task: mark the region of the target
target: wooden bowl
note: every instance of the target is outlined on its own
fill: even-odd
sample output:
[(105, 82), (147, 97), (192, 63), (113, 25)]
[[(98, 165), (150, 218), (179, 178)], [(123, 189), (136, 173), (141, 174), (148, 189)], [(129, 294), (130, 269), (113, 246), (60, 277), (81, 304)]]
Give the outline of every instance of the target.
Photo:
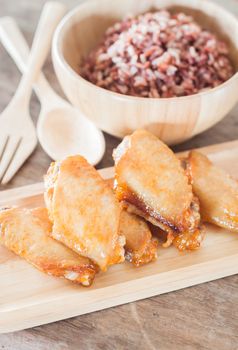
[(230, 51), (230, 56), (236, 70), (238, 66), (238, 21), (233, 15), (214, 3), (208, 1), (194, 0), (104, 0), (92, 1), (81, 4), (66, 15), (58, 26), (54, 36), (52, 52), (54, 66), (57, 76), (66, 95), (73, 105), (77, 107), (101, 129), (115, 136), (122, 137), (139, 128), (144, 128), (151, 131), (168, 144), (173, 144), (181, 142), (211, 127), (223, 118), (232, 108), (238, 100), (238, 73), (234, 74), (229, 80), (217, 87), (207, 91), (184, 97), (164, 98), (149, 98), (133, 97), (115, 93), (99, 87), (83, 79), (79, 74), (79, 66), (81, 62), (98, 43), (101, 39), (106, 29), (129, 13), (138, 14), (154, 9), (168, 8), (175, 11), (180, 10), (193, 16), (198, 23), (214, 32), (228, 44)]

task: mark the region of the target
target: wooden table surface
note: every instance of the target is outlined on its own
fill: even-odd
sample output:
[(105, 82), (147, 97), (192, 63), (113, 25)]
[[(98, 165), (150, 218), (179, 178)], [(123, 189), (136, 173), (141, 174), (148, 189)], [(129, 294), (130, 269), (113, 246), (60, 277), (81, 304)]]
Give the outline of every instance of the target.
[[(236, 275), (193, 287), (129, 304), (47, 325), (23, 331), (8, 334), (0, 335), (0, 349), (26, 350), (31, 349), (37, 350), (96, 349), (131, 349), (174, 349), (178, 350), (199, 349), (238, 350), (238, 276)], [(17, 20), (30, 44), (44, 0), (0, 0), (0, 16), (8, 15), (12, 16)], [(174, 147), (175, 151), (238, 139), (238, 106), (236, 106), (230, 114), (221, 122), (206, 132), (181, 145)], [(9, 185), (0, 188), (2, 190), (41, 181), (50, 163), (49, 158), (38, 144), (37, 149), (14, 178)], [(12, 61), (0, 45), (0, 110), (4, 108), (13, 94), (19, 80), (20, 74)], [(112, 166), (112, 150), (120, 140), (105, 134), (107, 145), (106, 153), (98, 168)], [(50, 58), (49, 57), (44, 70), (51, 84), (60, 92), (53, 70)], [(215, 0), (238, 15), (238, 0)], [(40, 107), (34, 95), (31, 104), (31, 113), (36, 122)], [(63, 0), (71, 8), (80, 2), (76, 0)]]

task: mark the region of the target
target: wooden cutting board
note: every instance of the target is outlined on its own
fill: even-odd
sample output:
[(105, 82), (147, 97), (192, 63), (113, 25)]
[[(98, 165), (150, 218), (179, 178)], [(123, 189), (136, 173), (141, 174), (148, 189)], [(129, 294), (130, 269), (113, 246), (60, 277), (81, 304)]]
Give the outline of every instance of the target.
[[(40, 272), (24, 261), (3, 247), (0, 247), (0, 333), (15, 331), (40, 325), (126, 303), (183, 288), (238, 273), (238, 235), (211, 225), (206, 225), (206, 237), (200, 250), (193, 252), (179, 252), (173, 247), (166, 249), (160, 248), (158, 261), (136, 269), (129, 262), (111, 267), (106, 273), (98, 274), (92, 287), (87, 288), (75, 285), (67, 281), (48, 276)], [(0, 206), (13, 205), (28, 207), (34, 207), (43, 205), (43, 184), (36, 184), (28, 186), (0, 192)], [(214, 163), (228, 171), (232, 175), (237, 177), (238, 169), (238, 141), (234, 141), (201, 149)], [(106, 178), (113, 177), (113, 167), (99, 171)]]

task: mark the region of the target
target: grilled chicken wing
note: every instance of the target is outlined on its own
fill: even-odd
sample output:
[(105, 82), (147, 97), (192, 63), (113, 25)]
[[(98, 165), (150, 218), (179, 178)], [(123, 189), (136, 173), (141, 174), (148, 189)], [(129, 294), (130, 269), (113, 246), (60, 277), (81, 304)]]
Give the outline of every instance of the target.
[(71, 250), (49, 236), (52, 226), (45, 208), (38, 208), (33, 210), (17, 208), (13, 208), (0, 211), (0, 243), (18, 255), (24, 258), (30, 263), (40, 270), (50, 275), (58, 277), (63, 277), (74, 282), (87, 286), (91, 284), (94, 278), (97, 268), (89, 259), (81, 257)]
[(53, 224), (52, 237), (60, 241), (81, 255), (89, 258), (95, 262), (104, 272), (110, 264), (111, 265), (124, 261), (124, 251), (125, 237), (118, 235), (120, 214), (121, 210), (112, 190), (108, 184), (101, 177), (97, 171), (81, 156), (73, 156), (67, 158), (61, 162), (52, 163), (45, 178), (45, 184), (46, 188), (45, 197), (45, 201)]
[[(158, 241), (152, 237), (149, 227), (143, 218), (128, 212), (124, 208), (121, 213), (119, 228), (120, 235), (124, 236), (126, 240), (125, 249), (125, 256), (127, 260), (133, 263), (137, 267), (155, 260), (157, 259), (157, 255)], [(106, 181), (113, 187), (113, 178)]]
[(192, 189), (184, 170), (181, 166), (179, 161), (171, 150), (162, 142), (152, 134), (144, 130), (138, 130), (131, 135), (126, 137), (113, 153), (115, 164), (115, 180), (116, 196), (128, 210), (143, 217), (152, 223), (168, 233), (168, 242), (173, 242), (181, 250), (199, 248), (203, 235), (200, 228), (199, 202), (193, 195)]
[(189, 177), (190, 177), (194, 192), (200, 201), (201, 209), (201, 214), (204, 220), (233, 231), (238, 232), (238, 182), (232, 178), (224, 171), (213, 165), (206, 156), (197, 151), (191, 151), (186, 161), (187, 171)]

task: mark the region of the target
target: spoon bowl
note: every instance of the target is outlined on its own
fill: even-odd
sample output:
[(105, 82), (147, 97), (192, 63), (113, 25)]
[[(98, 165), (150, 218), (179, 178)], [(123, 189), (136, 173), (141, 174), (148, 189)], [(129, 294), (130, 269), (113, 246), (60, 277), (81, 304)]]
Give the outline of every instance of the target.
[[(37, 128), (37, 135), (43, 149), (53, 160), (61, 160), (70, 155), (80, 154), (86, 158), (92, 165), (96, 165), (102, 158), (105, 151), (105, 140), (102, 132), (88, 119), (69, 103), (58, 95), (50, 86), (42, 73), (38, 77), (38, 81), (34, 84), (34, 88), (41, 103), (41, 111), (38, 119)], [(13, 19), (8, 18), (8, 20), (1, 24), (2, 42), (8, 52), (23, 73), (27, 69), (26, 64), (29, 54), (29, 48), (26, 41), (23, 36), (16, 23)]]
[(97, 164), (101, 159), (105, 151), (105, 141), (102, 132), (76, 109), (69, 104), (65, 103), (65, 105), (59, 108), (55, 107), (50, 110), (42, 110), (37, 127), (38, 139), (46, 153), (54, 160), (61, 160), (70, 155), (80, 154), (86, 158), (93, 165)]

